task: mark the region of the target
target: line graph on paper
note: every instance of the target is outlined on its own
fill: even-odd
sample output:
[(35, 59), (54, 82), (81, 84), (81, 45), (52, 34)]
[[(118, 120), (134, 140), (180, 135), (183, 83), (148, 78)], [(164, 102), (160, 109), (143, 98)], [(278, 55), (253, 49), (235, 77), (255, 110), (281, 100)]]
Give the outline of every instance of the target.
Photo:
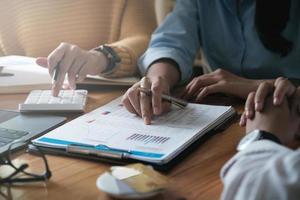
[(141, 134), (135, 133), (126, 138), (127, 141), (131, 141), (140, 142), (146, 144), (163, 144), (167, 142), (170, 138), (170, 137), (155, 136), (151, 135)]

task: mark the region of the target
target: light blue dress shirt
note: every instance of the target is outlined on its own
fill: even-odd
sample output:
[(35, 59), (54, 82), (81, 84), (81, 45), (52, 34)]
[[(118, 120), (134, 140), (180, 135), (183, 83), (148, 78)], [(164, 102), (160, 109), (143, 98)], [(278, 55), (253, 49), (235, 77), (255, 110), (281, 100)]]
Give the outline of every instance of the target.
[(178, 0), (173, 12), (167, 16), (163, 23), (159, 26), (152, 36), (149, 47), (143, 56), (139, 59), (139, 68), (142, 74), (146, 72), (150, 64), (156, 60), (162, 58), (168, 58), (172, 59), (178, 63), (181, 73), (181, 83), (187, 80), (191, 77), (193, 61), (199, 49), (202, 48), (205, 56), (209, 64), (213, 70), (220, 68), (244, 77), (254, 79), (263, 79), (276, 78), (280, 76), (300, 79), (300, 3), (296, 0), (292, 0), (290, 15), (290, 19), (283, 34), (287, 39), (293, 42), (294, 47), (288, 56), (284, 57), (274, 53), (264, 47), (260, 40), (256, 31), (254, 20), (255, 14), (255, 0), (243, 0), (238, 15), (236, 0)]

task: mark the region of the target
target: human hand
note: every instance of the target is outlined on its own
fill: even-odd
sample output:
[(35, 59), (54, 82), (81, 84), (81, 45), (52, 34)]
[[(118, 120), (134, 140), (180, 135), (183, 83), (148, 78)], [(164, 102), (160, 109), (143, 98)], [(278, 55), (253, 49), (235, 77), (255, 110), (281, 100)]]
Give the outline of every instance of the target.
[[(170, 94), (170, 87), (168, 83), (164, 78), (160, 77), (143, 77), (141, 81), (135, 84), (130, 88), (127, 91), (123, 96), (122, 101), (123, 104), (129, 112), (136, 114), (142, 117), (144, 121), (144, 123), (148, 125), (151, 124), (151, 119), (153, 115), (159, 115), (169, 111), (171, 106), (170, 102), (162, 101), (161, 94)], [(148, 88), (146, 89), (151, 89), (152, 95), (150, 96), (145, 93), (140, 91), (138, 87)]]
[(68, 78), (68, 84), (71, 89), (76, 89), (76, 80), (83, 81), (86, 75), (96, 75), (100, 73), (105, 70), (105, 66), (107, 66), (107, 61), (106, 57), (102, 53), (94, 51), (87, 51), (80, 48), (78, 46), (66, 43), (61, 43), (58, 47), (51, 52), (47, 58), (41, 57), (37, 58), (36, 63), (41, 66), (47, 67), (51, 76), (52, 77), (57, 67), (59, 67), (59, 71), (57, 79), (52, 86), (52, 95), (57, 96), (64, 83), (65, 78), (66, 74)]
[(261, 83), (258, 88), (256, 92), (253, 92), (249, 93), (247, 100), (245, 104), (245, 111), (241, 118), (240, 123), (241, 126), (245, 126), (247, 121), (246, 118), (251, 119), (254, 117), (255, 110), (259, 112), (263, 110), (264, 106), (265, 100), (269, 95), (273, 93), (273, 100), (272, 100), (274, 105), (280, 105), (283, 101), (285, 97), (291, 97), (295, 93), (296, 89), (294, 85), (287, 79), (282, 77), (280, 77), (275, 80), (274, 87), (272, 83), (265, 82)]
[(182, 96), (184, 99), (188, 99), (195, 98), (195, 102), (200, 102), (203, 98), (211, 94), (216, 93), (221, 93), (230, 94), (242, 98), (246, 98), (250, 92), (255, 90), (262, 81), (263, 80), (253, 80), (240, 77), (222, 69), (219, 69), (211, 73), (199, 76), (193, 79), (186, 87), (184, 92)]
[(265, 103), (264, 108), (262, 112), (255, 112), (255, 115), (253, 119), (247, 119), (246, 126), (246, 132), (248, 133), (256, 129), (263, 130), (269, 132), (273, 134), (279, 138), (283, 145), (287, 146), (291, 146), (295, 143), (295, 139), (299, 131), (300, 123), (300, 119), (298, 114), (299, 102), (299, 96), (294, 98), (292, 102), (288, 102), (287, 98), (283, 98), (280, 105), (274, 106), (273, 99), (270, 95), (269, 97), (265, 98)]

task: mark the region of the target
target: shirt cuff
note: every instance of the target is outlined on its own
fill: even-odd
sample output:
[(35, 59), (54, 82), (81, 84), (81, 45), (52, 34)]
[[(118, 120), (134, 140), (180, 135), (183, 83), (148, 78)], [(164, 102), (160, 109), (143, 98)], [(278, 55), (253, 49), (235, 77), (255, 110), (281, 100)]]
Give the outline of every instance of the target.
[(226, 176), (227, 173), (230, 169), (238, 160), (243, 158), (244, 159), (251, 156), (257, 155), (270, 154), (270, 156), (271, 156), (279, 152), (282, 153), (288, 153), (292, 151), (288, 148), (284, 146), (268, 140), (258, 140), (260, 141), (252, 142), (254, 143), (248, 145), (247, 148), (241, 151), (236, 154), (222, 167), (220, 175), (222, 179)]
[(191, 77), (192, 73), (192, 66), (188, 66), (186, 61), (182, 59), (182, 56), (175, 49), (169, 48), (149, 48), (145, 53), (139, 60), (138, 65), (139, 65), (139, 69), (142, 75), (145, 75), (148, 69), (153, 62), (159, 59), (166, 58), (171, 59), (178, 63), (179, 69), (181, 73), (181, 77), (180, 84), (184, 83)]
[(242, 154), (240, 155), (247, 154), (251, 153), (250, 154), (259, 152), (274, 151), (289, 151), (291, 150), (286, 147), (277, 143), (266, 139), (263, 139), (261, 140), (256, 141), (249, 145), (244, 150), (239, 152), (238, 154)]

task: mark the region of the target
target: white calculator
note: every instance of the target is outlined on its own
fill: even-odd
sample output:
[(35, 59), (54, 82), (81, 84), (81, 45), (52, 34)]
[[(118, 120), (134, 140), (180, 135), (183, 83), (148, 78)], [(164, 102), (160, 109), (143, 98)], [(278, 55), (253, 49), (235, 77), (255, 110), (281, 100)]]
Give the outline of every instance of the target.
[(48, 111), (55, 112), (80, 112), (84, 111), (85, 108), (88, 91), (86, 90), (61, 90), (58, 96), (59, 97), (53, 97), (51, 91), (52, 90), (32, 90), (23, 104), (19, 104), (19, 111), (22, 112), (50, 112)]

